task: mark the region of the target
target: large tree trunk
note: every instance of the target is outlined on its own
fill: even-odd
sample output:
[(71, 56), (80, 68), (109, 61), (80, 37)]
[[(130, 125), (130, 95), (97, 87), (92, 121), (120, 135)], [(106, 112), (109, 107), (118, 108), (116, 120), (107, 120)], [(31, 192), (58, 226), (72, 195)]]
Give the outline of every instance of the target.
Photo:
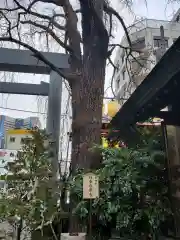
[[(73, 111), (72, 134), (72, 170), (71, 168), (73, 174), (77, 168), (88, 170), (98, 167), (100, 164), (100, 158), (89, 149), (95, 144), (99, 144), (100, 142), (102, 121), (102, 108), (104, 92), (105, 72), (106, 62), (108, 47), (108, 35), (102, 20), (103, 6), (104, 0), (81, 0), (82, 24), (83, 45), (82, 74), (80, 78), (72, 85), (72, 107)], [(78, 227), (78, 222), (75, 216), (72, 216), (71, 223), (71, 232), (76, 232), (80, 231)], [(76, 199), (73, 199), (74, 201), (71, 206), (73, 208), (76, 204)]]
[(100, 137), (102, 121), (102, 104), (103, 100), (104, 78), (104, 70), (102, 66), (95, 59), (94, 63), (88, 60), (84, 67), (84, 71), (82, 79), (79, 79), (79, 84), (80, 86), (73, 90), (72, 97), (73, 114), (72, 133), (72, 169), (73, 173), (77, 168), (83, 168), (87, 170), (99, 166), (98, 162), (93, 158), (93, 154), (90, 148), (95, 144), (100, 144)]
[(100, 144), (100, 138), (102, 119), (102, 107), (104, 91), (105, 73), (106, 61), (108, 46), (108, 35), (105, 29), (100, 26), (99, 21), (101, 21), (103, 1), (101, 0), (95, 0), (93, 6), (98, 14), (98, 18), (93, 12), (91, 4), (87, 1), (82, 0), (81, 3), (83, 33), (84, 50), (83, 48), (83, 58), (82, 75), (72, 87), (72, 107), (73, 111), (72, 134), (73, 137), (72, 142), (72, 170), (74, 171), (77, 167), (87, 169), (94, 167), (95, 160), (92, 153), (89, 149), (95, 144)]
[[(102, 121), (102, 108), (104, 88), (105, 68), (105, 63), (101, 59), (97, 57), (94, 61), (90, 59), (87, 59), (84, 66), (83, 77), (84, 78), (80, 79), (77, 87), (77, 92), (75, 87), (72, 92), (73, 121), (72, 126), (72, 165), (72, 173), (74, 173), (77, 168), (88, 170), (93, 169), (99, 167), (101, 158), (95, 152), (91, 151), (91, 147), (95, 144), (99, 144), (100, 142)], [(78, 226), (78, 222), (75, 216), (72, 216), (71, 223), (71, 232), (77, 232), (81, 231)], [(72, 196), (73, 200), (71, 207), (75, 207), (77, 203), (75, 196)]]

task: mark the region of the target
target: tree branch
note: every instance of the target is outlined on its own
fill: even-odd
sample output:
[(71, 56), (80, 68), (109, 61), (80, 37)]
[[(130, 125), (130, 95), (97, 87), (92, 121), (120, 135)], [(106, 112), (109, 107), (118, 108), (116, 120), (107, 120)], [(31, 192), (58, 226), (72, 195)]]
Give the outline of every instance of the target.
[(113, 83), (115, 74), (117, 69), (118, 69), (112, 61), (109, 55), (108, 59), (110, 64), (112, 65), (113, 69), (113, 74), (111, 80), (110, 87), (114, 97), (115, 99), (116, 95), (113, 88)]
[(48, 27), (44, 25), (42, 25), (36, 22), (34, 22), (30, 20), (26, 21), (21, 21), (22, 24), (29, 24), (41, 29), (42, 29), (48, 33), (59, 45), (72, 54), (74, 54), (73, 50), (71, 49), (69, 45), (68, 45), (62, 41), (60, 39), (54, 32), (53, 30), (52, 30)]
[[(63, 8), (65, 15), (67, 32), (66, 37), (69, 41), (69, 44), (70, 46), (73, 50), (75, 54), (76, 58), (76, 59), (74, 59), (74, 56), (72, 55), (70, 56), (70, 60), (72, 69), (77, 69), (77, 67), (80, 69), (82, 66), (82, 57), (80, 44), (81, 42), (81, 38), (80, 34), (78, 30), (77, 24), (78, 20), (76, 13), (73, 9), (72, 5), (70, 4), (69, 0), (63, 0), (61, 5), (60, 4), (61, 1), (59, 1), (59, 5)], [(78, 56), (78, 62), (73, 60), (76, 60)], [(77, 62), (78, 64), (79, 66), (77, 66)]]
[(123, 19), (122, 18), (118, 13), (118, 12), (111, 7), (106, 4), (108, 3), (104, 3), (104, 10), (107, 14), (111, 14), (115, 16), (120, 22), (124, 30), (128, 43), (130, 48), (132, 48), (132, 44), (129, 36), (128, 31)]
[(109, 62), (116, 71), (117, 68), (111, 59), (109, 55), (108, 58)]
[[(50, 16), (41, 14), (30, 10), (29, 5), (28, 8), (26, 8), (22, 5), (16, 0), (14, 0), (16, 4), (19, 7), (12, 9), (10, 10), (12, 11), (16, 11), (17, 8), (20, 9), (21, 9), (25, 12), (20, 14), (27, 14), (27, 13), (33, 16), (43, 19), (49, 20), (50, 23), (54, 25), (57, 29), (61, 30), (65, 30), (67, 29), (63, 26), (62, 26), (59, 24), (54, 20), (56, 16), (57, 17), (63, 17), (64, 19), (65, 15), (63, 14), (56, 14), (51, 17)], [(8, 9), (5, 10), (8, 11)]]
[[(66, 30), (67, 32), (66, 37), (67, 35), (70, 40), (70, 46), (68, 46), (68, 51), (72, 54), (70, 55), (74, 55), (76, 59), (80, 60), (81, 58), (81, 51), (80, 47), (81, 37), (79, 31), (78, 33), (77, 24), (77, 18), (76, 14), (68, 0), (58, 1), (60, 0), (35, 0), (26, 8), (20, 4), (17, 0), (14, 0), (17, 6), (23, 10), (27, 13), (32, 14), (30, 15), (38, 17), (42, 19), (46, 19), (50, 21), (52, 25), (54, 25), (57, 29), (62, 30)], [(65, 14), (55, 14), (55, 15), (51, 17), (31, 11), (32, 6), (37, 2), (52, 3), (63, 8)], [(66, 21), (66, 27), (60, 25), (53, 19), (57, 16), (65, 17)], [(54, 33), (51, 32), (54, 39)], [(79, 12), (78, 9), (77, 12)]]
[(109, 37), (113, 37), (112, 34), (113, 25), (112, 14), (110, 14), (109, 17), (109, 25), (110, 23), (109, 32)]
[(138, 54), (145, 52), (143, 50), (132, 48), (134, 47), (129, 48), (131, 47), (127, 47), (120, 44), (109, 44), (108, 46), (113, 48), (109, 51), (113, 52), (111, 51), (113, 50), (117, 47), (122, 48), (125, 50), (129, 50), (130, 54), (133, 52), (140, 53)]
[(106, 28), (102, 19), (101, 16), (99, 16), (95, 7), (95, 5), (93, 1), (91, 0), (80, 0), (81, 8), (87, 9), (86, 10), (86, 11), (88, 10), (92, 16), (93, 16), (94, 20), (96, 26), (95, 26), (97, 29), (97, 34), (98, 32), (99, 36), (101, 36), (106, 37), (103, 39), (108, 39), (108, 34)]

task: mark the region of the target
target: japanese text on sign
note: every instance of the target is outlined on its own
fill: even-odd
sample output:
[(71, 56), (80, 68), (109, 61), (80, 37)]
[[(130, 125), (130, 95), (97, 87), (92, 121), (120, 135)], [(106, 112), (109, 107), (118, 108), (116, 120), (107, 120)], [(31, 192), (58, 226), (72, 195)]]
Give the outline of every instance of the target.
[(99, 180), (98, 176), (92, 173), (88, 173), (83, 176), (83, 199), (94, 199), (99, 197)]

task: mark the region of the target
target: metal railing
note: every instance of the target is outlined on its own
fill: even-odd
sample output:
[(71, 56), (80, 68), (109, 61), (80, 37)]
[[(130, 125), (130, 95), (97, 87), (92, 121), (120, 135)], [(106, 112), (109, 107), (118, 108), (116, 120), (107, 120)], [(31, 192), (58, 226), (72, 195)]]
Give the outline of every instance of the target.
[(146, 28), (155, 28), (159, 29), (161, 25), (162, 26), (164, 27), (164, 29), (168, 29), (173, 26), (175, 28), (180, 28), (180, 23), (169, 21), (164, 20), (148, 19), (144, 19), (139, 21), (138, 21), (133, 24), (132, 25), (128, 27), (128, 31), (130, 34), (135, 32), (140, 31)]

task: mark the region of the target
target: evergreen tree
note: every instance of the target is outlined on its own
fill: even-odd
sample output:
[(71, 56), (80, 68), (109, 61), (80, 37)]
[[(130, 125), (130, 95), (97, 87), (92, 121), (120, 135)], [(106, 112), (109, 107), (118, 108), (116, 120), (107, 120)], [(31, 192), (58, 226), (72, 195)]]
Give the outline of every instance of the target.
[[(59, 213), (61, 208), (57, 206), (57, 198), (54, 197), (55, 192), (53, 187), (51, 163), (49, 160), (49, 145), (48, 138), (44, 131), (36, 130), (38, 131), (32, 131), (32, 137), (27, 138), (24, 140), (24, 144), (22, 148), (18, 153), (16, 159), (12, 162), (8, 162), (6, 167), (7, 171), (7, 175), (5, 176), (5, 180), (7, 184), (7, 189), (2, 195), (0, 202), (0, 215), (1, 219), (7, 220), (11, 222), (17, 222), (19, 226), (19, 236), (22, 229), (22, 224), (25, 224), (28, 228), (30, 232), (39, 229), (43, 232), (43, 228), (47, 225), (52, 226), (52, 223)], [(57, 189), (60, 199), (60, 185), (61, 184), (57, 183)]]
[[(155, 238), (165, 233), (162, 227), (172, 216), (168, 194), (166, 161), (164, 151), (163, 138), (160, 129), (155, 127), (140, 129), (141, 133), (141, 142), (134, 148), (99, 148), (103, 155), (103, 166), (96, 171), (100, 179), (100, 197), (94, 200), (92, 205), (93, 223), (93, 227), (96, 235), (101, 231), (101, 237), (111, 236), (111, 235), (115, 228), (117, 234), (128, 239), (141, 239)], [(78, 197), (79, 203), (74, 211), (79, 215), (82, 220), (88, 222), (89, 206), (88, 201), (82, 201), (82, 172), (80, 172), (72, 182), (72, 191), (74, 191)]]

